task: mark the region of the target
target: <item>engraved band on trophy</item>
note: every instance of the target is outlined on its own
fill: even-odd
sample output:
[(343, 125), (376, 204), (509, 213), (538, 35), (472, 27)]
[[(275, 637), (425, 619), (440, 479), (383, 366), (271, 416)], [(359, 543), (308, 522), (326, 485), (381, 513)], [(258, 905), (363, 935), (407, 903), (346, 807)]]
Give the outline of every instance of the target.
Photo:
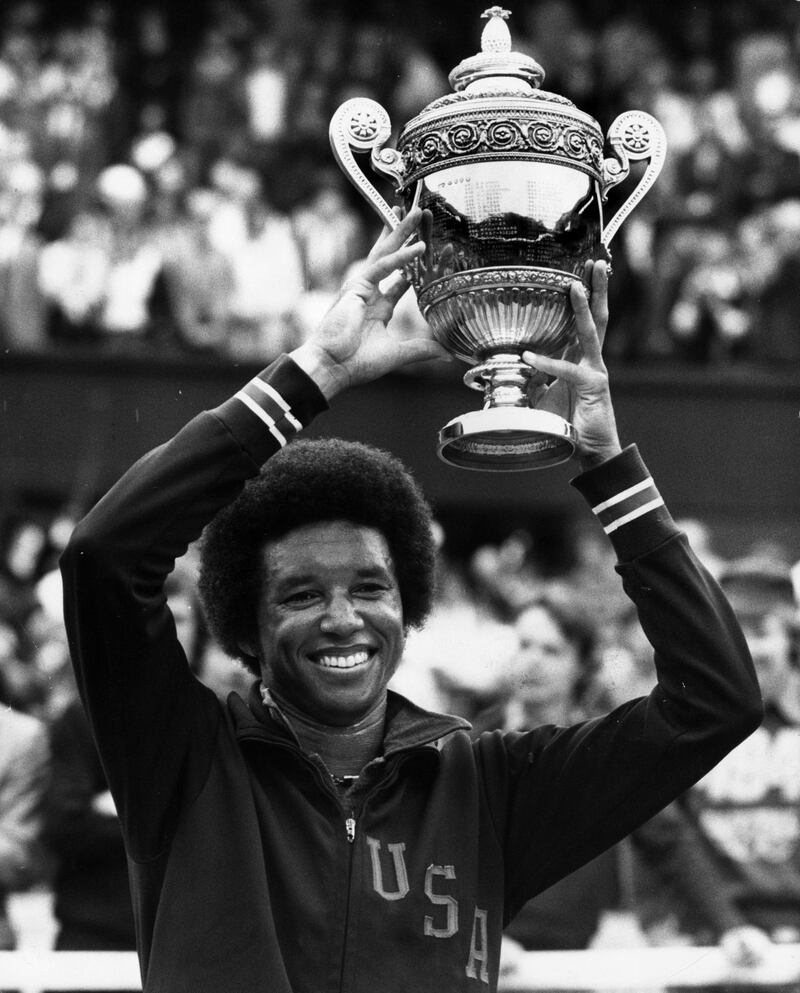
[[(421, 313), (437, 339), (451, 354), (470, 365), (463, 382), (484, 393), (484, 408), (455, 416), (439, 433), (438, 455), (453, 466), (485, 470), (518, 470), (554, 465), (570, 457), (576, 446), (576, 430), (566, 418), (535, 406), (542, 378), (520, 358), (525, 349), (559, 358), (575, 343), (574, 318), (568, 295), (571, 282), (582, 277), (586, 260), (611, 259), (607, 248), (618, 228), (656, 180), (665, 160), (666, 140), (662, 126), (649, 114), (632, 110), (619, 115), (604, 137), (599, 124), (565, 97), (540, 89), (545, 71), (532, 57), (512, 51), (507, 10), (495, 6), (486, 11), (481, 53), (462, 61), (449, 75), (454, 92), (432, 102), (402, 128), (395, 149), (387, 147), (392, 127), (387, 112), (373, 99), (353, 98), (340, 105), (329, 124), (331, 145), (338, 164), (387, 225), (397, 226), (398, 218), (358, 165), (352, 151), (369, 152), (372, 168), (392, 181), (398, 201), (407, 209), (416, 204), (427, 211), (426, 252), (409, 270)], [(602, 206), (610, 189), (627, 178), (636, 159), (648, 162), (633, 192), (605, 226)]]

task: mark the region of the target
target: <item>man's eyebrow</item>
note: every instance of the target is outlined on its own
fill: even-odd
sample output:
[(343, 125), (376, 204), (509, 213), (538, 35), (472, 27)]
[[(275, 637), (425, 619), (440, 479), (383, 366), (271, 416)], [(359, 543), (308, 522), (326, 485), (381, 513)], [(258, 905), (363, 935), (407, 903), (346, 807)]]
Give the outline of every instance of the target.
[(306, 585), (311, 584), (317, 580), (313, 573), (307, 572), (289, 573), (283, 572), (277, 576), (268, 571), (266, 578), (268, 585), (275, 589), (283, 589), (298, 585)]
[[(295, 586), (313, 584), (320, 581), (319, 574), (307, 571), (294, 573), (283, 571), (278, 577), (268, 572), (266, 579), (268, 585), (277, 590), (281, 590)], [(354, 572), (355, 578), (370, 578), (380, 576), (392, 576), (391, 562), (358, 567)]]

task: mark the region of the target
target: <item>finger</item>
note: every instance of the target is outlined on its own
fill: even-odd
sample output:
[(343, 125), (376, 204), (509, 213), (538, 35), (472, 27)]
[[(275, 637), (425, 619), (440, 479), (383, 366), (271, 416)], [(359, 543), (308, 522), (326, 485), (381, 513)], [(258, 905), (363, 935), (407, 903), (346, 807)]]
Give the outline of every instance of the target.
[(411, 208), (394, 229), (384, 228), (369, 254), (368, 258), (370, 261), (388, 252), (394, 252), (416, 233), (422, 219), (422, 211), (418, 208)]
[(540, 372), (572, 384), (583, 385), (586, 381), (586, 374), (578, 364), (562, 359), (556, 359), (528, 351), (523, 351), (522, 356), (523, 360), (529, 365)]
[[(367, 257), (368, 259), (380, 254), (383, 250), (387, 239), (396, 228), (384, 223)], [(403, 216), (402, 208), (398, 207), (394, 207), (391, 212), (401, 221)]]
[(397, 270), (402, 270), (425, 251), (425, 242), (418, 241), (410, 245), (403, 245), (392, 252), (381, 257), (368, 260), (367, 264), (359, 274), (361, 280), (370, 283), (374, 288), (384, 278)]
[(420, 224), (420, 236), (422, 240), (429, 242), (433, 227), (433, 213), (428, 209), (422, 210), (422, 216)]
[(575, 281), (570, 285), (570, 300), (576, 319), (575, 323), (577, 335), (583, 354), (590, 363), (595, 365), (601, 362), (601, 344), (597, 328), (589, 304), (587, 293), (582, 283)]
[(608, 322), (609, 313), (608, 304), (608, 280), (609, 276), (608, 265), (604, 260), (598, 260), (593, 266), (590, 276), (591, 296), (590, 309), (597, 329), (599, 341), (602, 346)]
[(405, 272), (395, 272), (382, 281), (379, 288), (382, 294), (387, 300), (393, 308), (401, 298), (408, 291), (409, 285), (409, 281)]

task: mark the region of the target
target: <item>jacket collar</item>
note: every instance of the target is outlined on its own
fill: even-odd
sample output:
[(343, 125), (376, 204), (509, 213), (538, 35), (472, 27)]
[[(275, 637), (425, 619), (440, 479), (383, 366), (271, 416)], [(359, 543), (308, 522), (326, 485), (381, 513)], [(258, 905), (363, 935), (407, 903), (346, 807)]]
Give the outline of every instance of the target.
[[(428, 745), (438, 749), (442, 740), (456, 731), (470, 729), (470, 723), (459, 717), (432, 712), (418, 706), (400, 694), (390, 690), (388, 694), (383, 754), (385, 758), (395, 754)], [(234, 692), (228, 698), (228, 711), (238, 740), (260, 741), (285, 745), (290, 742), (299, 748), (297, 740), (276, 704), (268, 708), (262, 700), (259, 683), (255, 682), (251, 688), (246, 701)]]

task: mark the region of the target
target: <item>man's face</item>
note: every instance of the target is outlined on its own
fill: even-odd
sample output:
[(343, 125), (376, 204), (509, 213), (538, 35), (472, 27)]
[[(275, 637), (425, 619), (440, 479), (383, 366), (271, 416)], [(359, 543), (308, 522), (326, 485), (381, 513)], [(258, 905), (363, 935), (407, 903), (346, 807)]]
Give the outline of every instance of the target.
[(790, 650), (791, 646), (789, 630), (786, 620), (778, 613), (765, 613), (758, 616), (739, 616), (740, 623), (753, 659), (763, 696), (766, 700), (780, 701), (785, 691), (788, 676), (790, 672)]
[(518, 638), (518, 650), (511, 662), (516, 697), (528, 704), (559, 704), (567, 707), (571, 701), (581, 669), (576, 647), (569, 641), (548, 609), (540, 605), (534, 605), (525, 610), (516, 621), (515, 628)]
[(381, 700), (401, 658), (405, 638), (401, 599), (387, 542), (378, 530), (342, 521), (307, 524), (265, 545), (263, 553), (263, 587), (258, 616), (259, 652), (263, 681), (281, 697), (317, 721), (336, 727), (357, 723)]

